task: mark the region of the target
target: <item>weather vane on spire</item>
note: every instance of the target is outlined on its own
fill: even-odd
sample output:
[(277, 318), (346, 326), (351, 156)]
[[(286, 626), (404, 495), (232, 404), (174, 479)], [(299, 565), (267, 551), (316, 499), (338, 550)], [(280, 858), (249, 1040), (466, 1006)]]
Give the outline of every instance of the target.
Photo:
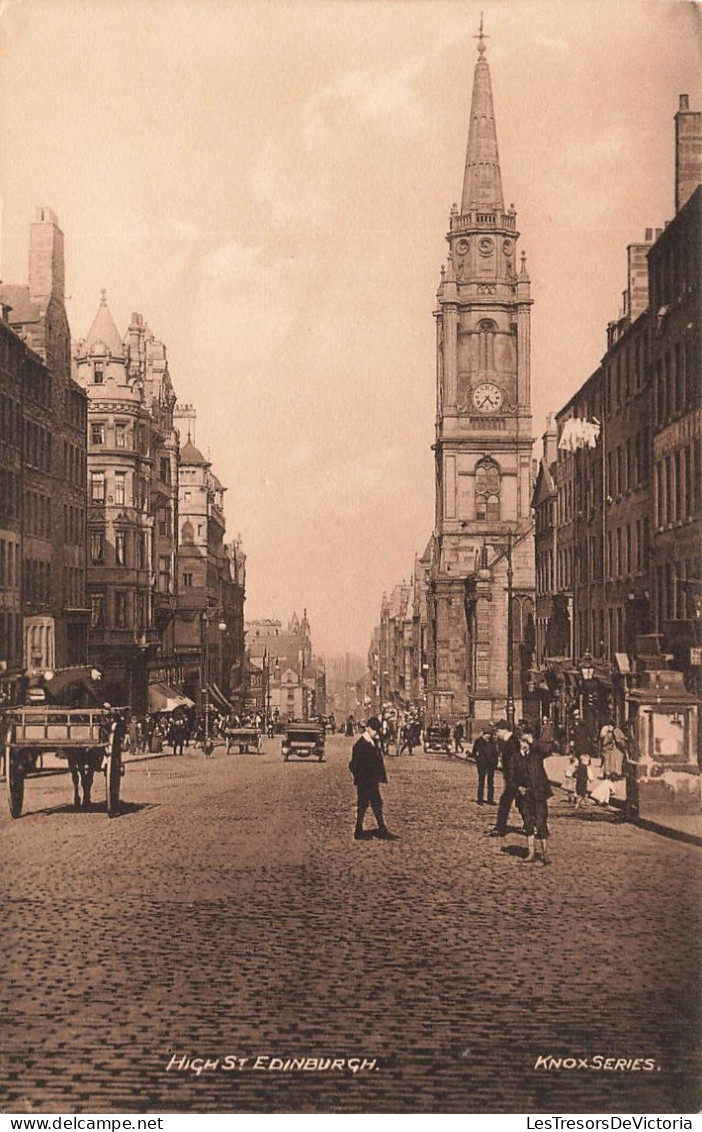
[(481, 13), (479, 34), (472, 37), (479, 40), (478, 49), (479, 55), (483, 56), (486, 50), (484, 40), (489, 37), (484, 34), (483, 27), (483, 10)]

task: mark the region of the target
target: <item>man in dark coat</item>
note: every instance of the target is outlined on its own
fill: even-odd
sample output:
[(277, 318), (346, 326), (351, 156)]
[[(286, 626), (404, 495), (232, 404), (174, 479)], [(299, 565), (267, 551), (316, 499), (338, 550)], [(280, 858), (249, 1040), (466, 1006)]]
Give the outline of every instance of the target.
[(517, 793), (515, 781), (515, 764), (520, 755), (521, 750), (518, 736), (506, 720), (501, 720), (495, 726), (495, 735), (501, 745), (502, 772), (504, 784), (498, 807), (495, 826), (488, 834), (493, 837), (502, 837), (506, 836), (509, 814)]
[(493, 738), (492, 727), (487, 723), (482, 729), (481, 735), (475, 741), (472, 751), (472, 756), (476, 763), (478, 771), (478, 780), (477, 803), (483, 806), (485, 786), (487, 782), (487, 803), (494, 806), (494, 776), (498, 760), (496, 744)]
[[(374, 836), (386, 840), (398, 839), (386, 827), (383, 816), (383, 806), (379, 786), (381, 782), (388, 782), (380, 745), (381, 724), (377, 717), (371, 717), (367, 722), (365, 730), (353, 746), (352, 757), (349, 765), (357, 791), (357, 814), (354, 838), (358, 840), (366, 840)], [(377, 831), (365, 831), (363, 827), (365, 813), (370, 805), (377, 822)]]
[(526, 727), (520, 741), (520, 755), (515, 764), (515, 774), (514, 779), (517, 791), (517, 805), (521, 813), (527, 838), (528, 851), (525, 860), (531, 862), (535, 861), (535, 838), (539, 838), (544, 866), (548, 864), (547, 840), (549, 836), (548, 822), (548, 800), (553, 793), (544, 765), (544, 760), (549, 754), (548, 745), (542, 741), (534, 741), (530, 729)]
[(579, 756), (585, 754), (591, 755), (593, 752), (593, 747), (592, 738), (589, 729), (581, 717), (577, 709), (573, 714), (572, 741), (574, 755)]
[(84, 666), (74, 666), (46, 676), (44, 688), (47, 701), (51, 704), (72, 708), (87, 708), (95, 706), (103, 706), (104, 696), (100, 686), (102, 675), (101, 670)]

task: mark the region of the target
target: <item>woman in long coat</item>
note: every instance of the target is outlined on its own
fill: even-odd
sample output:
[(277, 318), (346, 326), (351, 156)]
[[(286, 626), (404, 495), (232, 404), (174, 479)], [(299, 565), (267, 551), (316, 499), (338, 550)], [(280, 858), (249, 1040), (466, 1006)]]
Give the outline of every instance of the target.
[(548, 864), (547, 840), (549, 836), (548, 821), (548, 800), (553, 794), (544, 765), (544, 760), (549, 753), (548, 746), (540, 741), (534, 742), (530, 732), (524, 732), (520, 739), (520, 756), (514, 760), (515, 785), (517, 789), (518, 806), (524, 823), (528, 849), (526, 860), (534, 862), (535, 858), (535, 838), (540, 840), (543, 863)]

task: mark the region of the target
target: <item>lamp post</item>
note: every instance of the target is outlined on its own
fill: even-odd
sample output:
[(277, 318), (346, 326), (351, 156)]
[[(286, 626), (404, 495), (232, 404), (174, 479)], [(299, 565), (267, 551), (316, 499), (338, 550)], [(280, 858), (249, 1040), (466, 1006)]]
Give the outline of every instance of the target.
[(594, 676), (595, 668), (594, 659), (588, 650), (582, 657), (579, 665), (583, 689), (580, 706), (581, 714), (584, 720), (586, 713), (588, 717), (586, 723), (589, 729), (590, 721), (590, 712), (583, 713), (583, 698), (585, 706), (589, 708), (590, 704), (590, 694), (592, 681)]
[[(513, 641), (514, 637), (513, 614), (513, 550), (514, 532), (510, 529), (507, 533), (507, 540), (505, 544), (491, 543), (494, 549), (505, 555), (507, 566), (507, 683), (506, 716), (511, 729), (515, 726), (514, 666), (513, 659)], [(481, 570), (485, 571), (485, 577), (489, 578), (490, 574), (487, 562), (487, 545), (484, 541), (481, 559)]]
[(228, 628), (226, 621), (223, 619), (218, 622), (217, 627), (219, 635), (218, 641), (219, 645), (219, 676), (218, 685), (221, 692), (225, 686), (230, 686), (224, 679), (224, 638)]
[[(210, 734), (210, 704), (208, 687), (209, 683), (209, 625), (213, 622), (217, 611), (204, 610), (202, 614), (201, 624), (202, 628), (202, 672), (200, 684), (201, 704), (203, 713), (204, 729), (203, 747), (206, 756), (211, 755), (214, 746)], [(219, 639), (220, 668), (221, 670), (222, 635), (227, 629), (226, 621), (220, 620), (217, 624), (217, 628), (220, 634)]]
[(266, 647), (264, 648), (263, 663), (263, 680), (264, 684), (263, 691), (263, 703), (265, 722), (265, 729), (267, 734), (270, 722), (271, 706), (271, 689), (270, 656)]
[(508, 603), (507, 616), (507, 719), (511, 729), (514, 729), (515, 719), (514, 681), (513, 648), (513, 565), (512, 556), (513, 532), (509, 530), (507, 536), (507, 545), (506, 549), (507, 563), (507, 599)]

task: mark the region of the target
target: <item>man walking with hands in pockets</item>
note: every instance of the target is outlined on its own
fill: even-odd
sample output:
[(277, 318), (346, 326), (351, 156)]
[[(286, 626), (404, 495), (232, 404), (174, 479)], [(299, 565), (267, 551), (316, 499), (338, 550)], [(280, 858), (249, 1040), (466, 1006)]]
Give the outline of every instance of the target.
[[(380, 745), (381, 724), (377, 717), (370, 717), (365, 729), (354, 745), (351, 760), (349, 765), (357, 791), (357, 815), (354, 836), (355, 840), (366, 840), (375, 837), (385, 840), (397, 840), (396, 836), (387, 829), (383, 816), (383, 805), (379, 785), (388, 781)], [(364, 830), (363, 825), (365, 813), (370, 805), (377, 822), (377, 830)]]

